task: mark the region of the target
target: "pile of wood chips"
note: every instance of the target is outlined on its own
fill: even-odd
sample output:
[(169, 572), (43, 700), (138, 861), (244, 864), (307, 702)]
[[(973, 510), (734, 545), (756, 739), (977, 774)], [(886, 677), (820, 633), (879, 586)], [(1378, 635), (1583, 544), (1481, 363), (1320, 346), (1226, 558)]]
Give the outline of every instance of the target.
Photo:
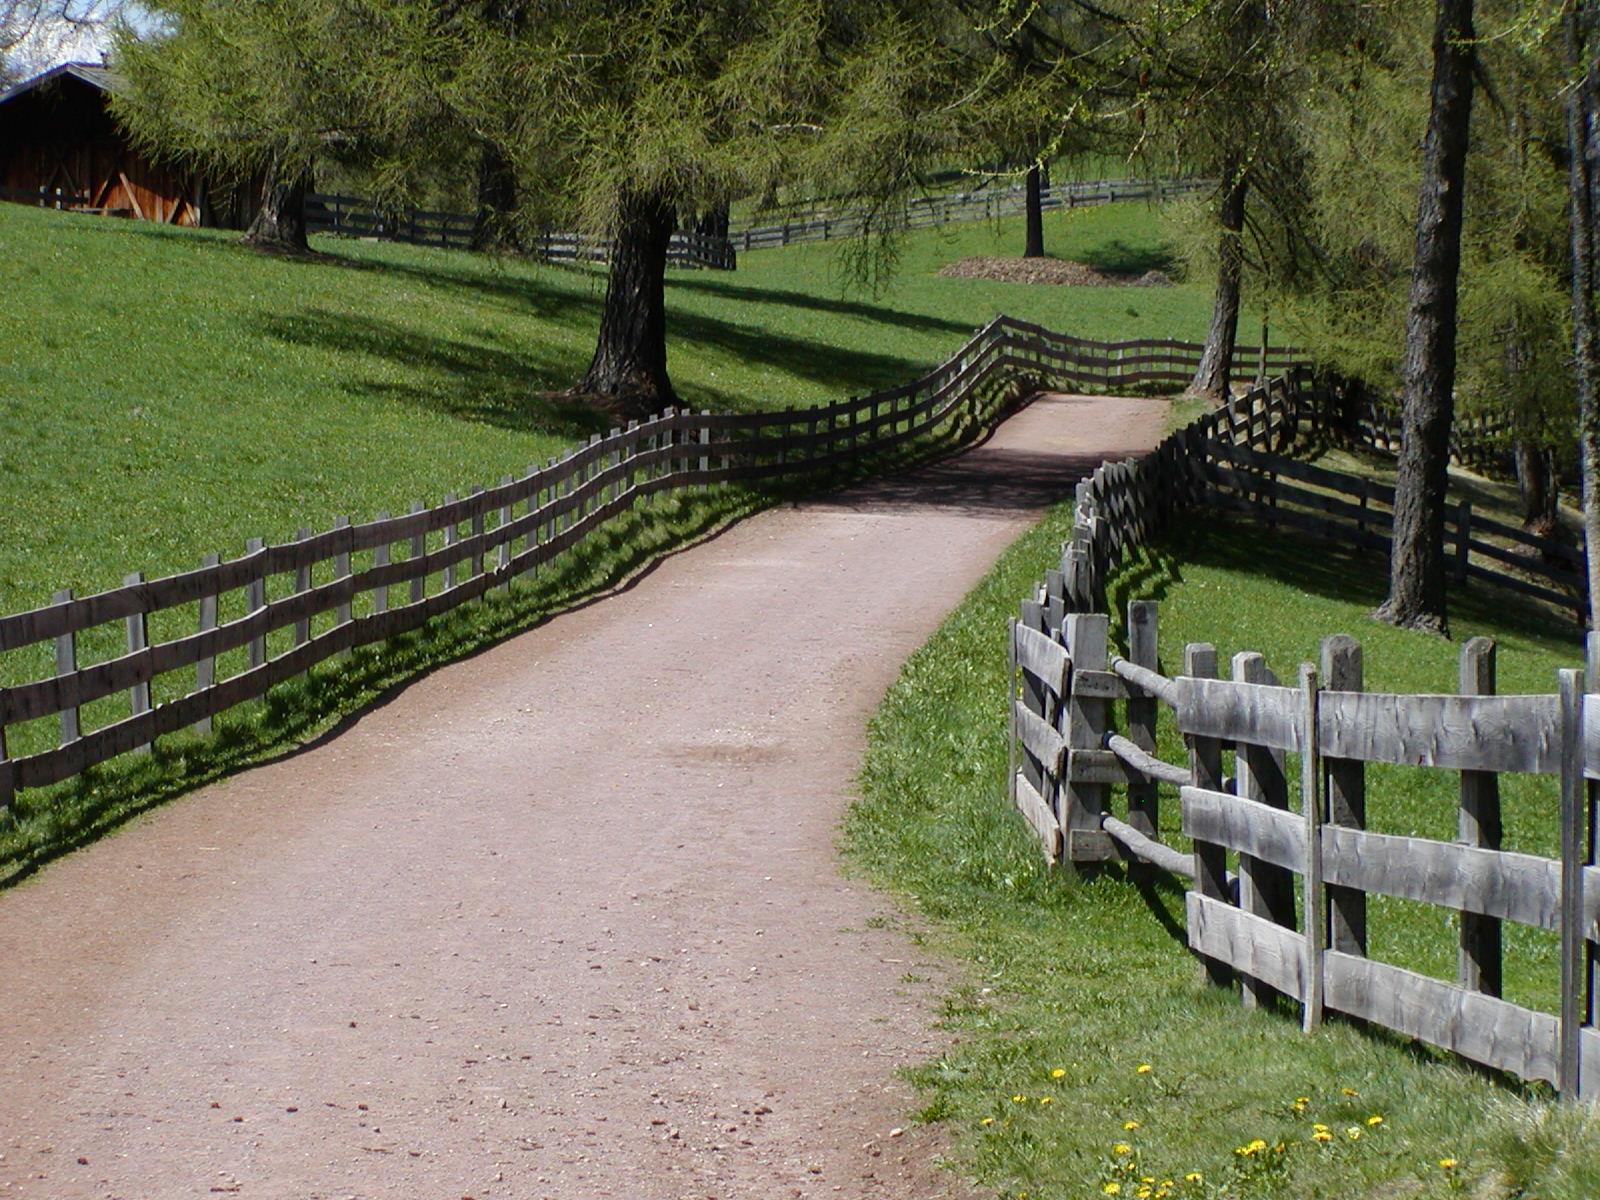
[(968, 257), (947, 265), (939, 271), (940, 277), (978, 279), (1006, 282), (1090, 287), (1113, 286), (1166, 287), (1174, 282), (1162, 272), (1154, 270), (1139, 274), (1102, 270), (1082, 263), (1048, 258)]

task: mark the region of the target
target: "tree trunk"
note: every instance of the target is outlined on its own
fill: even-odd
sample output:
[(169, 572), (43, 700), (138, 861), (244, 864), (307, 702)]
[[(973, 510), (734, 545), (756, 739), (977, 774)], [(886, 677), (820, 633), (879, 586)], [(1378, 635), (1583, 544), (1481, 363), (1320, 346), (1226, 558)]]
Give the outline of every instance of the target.
[(306, 174), (287, 174), (275, 160), (266, 172), (260, 205), (243, 238), (246, 243), (260, 249), (299, 254), (309, 254), (305, 215), (305, 199), (310, 181)]
[(1569, 150), (1569, 228), (1572, 263), (1572, 298), (1575, 389), (1578, 402), (1581, 480), (1591, 628), (1600, 630), (1600, 606), (1594, 602), (1600, 595), (1600, 331), (1597, 327), (1595, 289), (1597, 281), (1594, 190), (1600, 169), (1600, 32), (1596, 26), (1596, 8), (1592, 0), (1575, 0), (1567, 14), (1568, 73), (1582, 81), (1567, 92), (1567, 115)]
[(496, 250), (514, 252), (522, 248), (515, 224), (517, 201), (517, 188), (514, 170), (500, 146), (486, 142), (480, 149), (477, 179), (477, 205), (470, 248), (477, 251)]
[(1389, 595), (1374, 615), (1391, 624), (1447, 635), (1446, 572), (1443, 537), (1456, 358), (1456, 323), (1464, 180), (1475, 64), (1472, 0), (1437, 0), (1430, 120), (1423, 146), (1423, 166), (1403, 365), (1402, 448), (1398, 459)]
[(666, 365), (664, 278), (668, 247), (675, 220), (674, 206), (660, 194), (629, 191), (622, 196), (597, 346), (591, 364), (576, 391), (614, 399), (620, 408), (646, 415), (676, 402)]
[(1513, 452), (1519, 495), (1522, 526), (1527, 531), (1545, 537), (1558, 537), (1557, 512), (1559, 496), (1559, 474), (1552, 449), (1530, 440), (1519, 438), (1514, 443)]
[(1220, 210), (1219, 268), (1211, 323), (1199, 365), (1190, 387), (1190, 393), (1219, 403), (1228, 399), (1240, 306), (1243, 258), (1242, 237), (1248, 182), (1245, 172), (1230, 162), (1225, 178), (1227, 182)]
[(730, 225), (730, 216), (729, 205), (725, 202), (702, 213), (694, 222), (694, 232), (705, 236), (727, 238)]
[(1040, 258), (1045, 256), (1042, 222), (1042, 169), (1036, 160), (1030, 167), (1026, 176), (1026, 198), (1025, 202), (1026, 226), (1024, 258)]

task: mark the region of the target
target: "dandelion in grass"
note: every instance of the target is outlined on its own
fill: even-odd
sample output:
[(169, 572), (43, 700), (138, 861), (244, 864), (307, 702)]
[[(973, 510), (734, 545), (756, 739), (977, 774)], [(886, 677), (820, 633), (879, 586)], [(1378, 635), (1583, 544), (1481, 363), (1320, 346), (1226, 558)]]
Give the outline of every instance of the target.
[(1380, 1115), (1375, 1114), (1368, 1117), (1365, 1122), (1368, 1127), (1376, 1127), (1381, 1126), (1384, 1122), (1384, 1117)]
[(1136, 1073), (1141, 1075), (1152, 1073), (1153, 1069), (1152, 1065), (1148, 1063), (1140, 1063), (1136, 1068)]
[(1139, 1200), (1150, 1200), (1153, 1194), (1153, 1188), (1147, 1185), (1142, 1185), (1135, 1189), (1134, 1195)]
[(1343, 1087), (1340, 1089), (1342, 1095), (1349, 1098), (1359, 1097), (1360, 1093), (1358, 1090), (1348, 1087)]
[(1102, 1192), (1107, 1195), (1116, 1195), (1120, 1194), (1122, 1189), (1120, 1182), (1113, 1181), (1102, 1184)]
[(984, 1117), (980, 1122), (980, 1125), (986, 1127), (990, 1126), (994, 1124), (995, 1118), (991, 1117)]
[(1066, 1073), (1065, 1069), (1057, 1067), (1050, 1072), (1050, 1078), (1058, 1080), (1065, 1077)]
[(1049, 1105), (1053, 1103), (1053, 1097), (1047, 1096), (1040, 1097), (1038, 1102), (1041, 1107)]
[(1438, 1166), (1445, 1171), (1454, 1171), (1458, 1166), (1458, 1160), (1452, 1157), (1438, 1159)]
[(1029, 1097), (1024, 1094), (1014, 1094), (1011, 1098), (1012, 1102), (1019, 1104), (1028, 1102)]
[(1190, 1171), (1183, 1176), (1186, 1183), (1198, 1185), (1204, 1183), (1204, 1176), (1202, 1172), (1196, 1171)]
[(1134, 1131), (1141, 1128), (1141, 1123), (1135, 1120), (1126, 1120), (1123, 1124), (1122, 1128), (1126, 1131)]
[(1357, 1126), (1351, 1126), (1346, 1131), (1347, 1137), (1352, 1141), (1358, 1141), (1362, 1136), (1363, 1132), (1361, 1128)]

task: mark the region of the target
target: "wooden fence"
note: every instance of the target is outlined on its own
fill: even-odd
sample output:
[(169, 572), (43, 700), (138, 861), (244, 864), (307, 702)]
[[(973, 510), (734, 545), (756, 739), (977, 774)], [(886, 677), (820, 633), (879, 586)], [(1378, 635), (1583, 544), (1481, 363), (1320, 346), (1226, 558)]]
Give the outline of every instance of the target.
[[(1588, 673), (1562, 671), (1556, 693), (1528, 696), (1495, 696), (1492, 644), (1477, 638), (1463, 649), (1460, 695), (1405, 695), (1364, 692), (1360, 646), (1345, 636), (1324, 639), (1319, 663), (1282, 685), (1259, 654), (1237, 654), (1223, 680), (1211, 645), (1185, 645), (1181, 671), (1160, 672), (1155, 604), (1136, 601), (1127, 612), (1127, 657), (1110, 653), (1105, 583), (1119, 561), (1183, 510), (1218, 504), (1342, 539), (1382, 538), (1392, 493), (1370, 487), (1352, 504), (1346, 478), (1280, 456), (1319, 414), (1321, 396), (1301, 379), (1276, 381), (1193, 423), (1143, 459), (1106, 465), (1079, 484), (1073, 537), (1011, 628), (1011, 796), (1052, 861), (1086, 864), (1116, 860), (1156, 867), (1189, 879), (1186, 938), (1215, 983), (1238, 979), (1247, 1005), (1278, 994), (1298, 1003), (1310, 1030), (1331, 1010), (1422, 1040), (1485, 1065), (1556, 1086), (1563, 1095), (1600, 1098), (1600, 1047), (1594, 978), (1600, 959), (1600, 878), (1595, 855), (1600, 793), (1600, 641), (1591, 640)], [(1366, 830), (1366, 762), (1459, 771), (1459, 842), (1393, 836)], [(1376, 894), (1432, 904), (1460, 915), (1459, 975), (1453, 983), (1367, 957), (1367, 896)], [(1502, 850), (1498, 775), (1524, 773), (1560, 778), (1560, 858), (1552, 859)], [(1502, 999), (1502, 925), (1506, 920), (1560, 933), (1559, 1013), (1543, 1012)], [(1176, 788), (1189, 851), (1159, 841), (1159, 795)], [(1187, 763), (1167, 763), (1156, 756), (1157, 713), (1165, 705), (1187, 745)], [(1476, 535), (1508, 531), (1462, 516), (1455, 532), (1459, 548), (1500, 551)], [(1298, 754), (1298, 797), (1291, 797), (1285, 754)], [(1127, 789), (1123, 815), (1110, 811), (1111, 786)], [(1224, 777), (1224, 750), (1233, 753), (1233, 776)], [(1476, 577), (1509, 581), (1486, 566)]]
[(212, 718), (341, 653), (415, 628), (462, 603), (523, 578), (653, 494), (716, 483), (812, 478), (841, 467), (858, 467), (891, 450), (927, 444), (996, 418), (1013, 397), (1043, 386), (1078, 390), (1187, 379), (1186, 358), (1197, 348), (1168, 342), (1097, 343), (1058, 335), (1008, 318), (997, 318), (940, 367), (904, 386), (811, 408), (757, 414), (665, 413), (597, 438), (546, 465), (435, 506), (355, 524), (341, 518), (332, 529), (273, 546), (254, 538), (239, 557), (209, 555), (197, 569), (150, 581), (135, 572), (120, 587), (84, 597), (60, 590), (48, 606), (0, 616), (0, 666), (9, 685), (0, 688), (0, 809), (17, 789), (51, 786), (121, 754), (146, 750), (157, 737), (189, 728), (208, 731)]
[(37, 188), (23, 189), (0, 187), (0, 201), (19, 203), (28, 205), (65, 210), (84, 210), (90, 203), (90, 196), (83, 194), (74, 193), (60, 187), (41, 186)]
[[(928, 228), (953, 222), (992, 219), (1024, 211), (1026, 191), (1022, 183), (916, 197), (907, 203), (903, 216), (908, 228)], [(746, 251), (788, 245), (795, 242), (835, 240), (859, 236), (866, 230), (869, 218), (859, 211), (810, 209), (794, 214), (782, 222), (743, 225), (730, 229), (729, 237), (736, 247)], [(1041, 205), (1045, 210), (1081, 207), (1138, 199), (1160, 201), (1215, 186), (1208, 180), (1101, 180), (1070, 183), (1041, 190)]]
[[(411, 209), (387, 209), (361, 197), (316, 193), (307, 195), (305, 212), (309, 232), (372, 238), (453, 249), (470, 249), (476, 221), (471, 214)], [(668, 260), (672, 265), (732, 270), (736, 267), (736, 254), (729, 239), (688, 231), (675, 231), (669, 245)], [(548, 261), (608, 261), (610, 250), (610, 239), (586, 234), (554, 232), (539, 235), (531, 252)]]

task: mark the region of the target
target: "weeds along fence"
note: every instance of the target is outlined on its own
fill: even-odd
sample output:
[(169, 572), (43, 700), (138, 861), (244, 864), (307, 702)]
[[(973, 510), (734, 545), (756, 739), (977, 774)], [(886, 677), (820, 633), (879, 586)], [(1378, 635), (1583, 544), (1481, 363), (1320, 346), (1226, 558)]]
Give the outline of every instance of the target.
[(274, 546), (252, 539), (241, 556), (208, 555), (198, 568), (156, 580), (134, 573), (118, 588), (82, 597), (63, 589), (47, 606), (0, 616), (0, 776), (0, 807), (9, 806), (16, 789), (52, 786), (120, 755), (145, 751), (162, 735), (211, 728), (212, 719), (335, 656), (404, 633), (494, 588), (508, 588), (656, 495), (719, 483), (810, 480), (884, 460), (888, 453), (942, 444), (976, 425), (992, 424), (1016, 395), (1041, 386), (1081, 390), (1185, 382), (1187, 357), (1198, 349), (1165, 342), (1099, 344), (998, 317), (941, 366), (905, 386), (811, 408), (756, 414), (667, 412), (600, 437), (543, 466), (437, 505), (355, 524), (341, 518), (331, 529)]
[[(1163, 674), (1154, 603), (1138, 600), (1127, 607), (1126, 657), (1111, 653), (1105, 586), (1109, 571), (1180, 512), (1231, 497), (1283, 523), (1288, 492), (1271, 495), (1262, 468), (1286, 463), (1272, 452), (1291, 445), (1317, 407), (1311, 390), (1280, 380), (1189, 426), (1144, 459), (1105, 466), (1078, 486), (1074, 532), (1061, 561), (1012, 622), (1011, 796), (1051, 859), (1081, 866), (1119, 860), (1187, 878), (1187, 940), (1214, 984), (1239, 983), (1244, 1004), (1293, 1001), (1310, 1031), (1332, 1012), (1432, 1044), (1489, 1067), (1553, 1085), (1566, 1097), (1600, 1098), (1600, 1031), (1596, 1027), (1596, 968), (1600, 963), (1600, 876), (1595, 855), (1600, 789), (1600, 642), (1591, 641), (1587, 673), (1563, 670), (1552, 694), (1496, 696), (1493, 643), (1476, 638), (1462, 649), (1460, 695), (1394, 694), (1364, 691), (1361, 646), (1343, 635), (1323, 639), (1319, 663), (1280, 683), (1259, 654), (1238, 653), (1223, 679), (1213, 646), (1184, 645), (1180, 667)], [(1367, 766), (1456, 773), (1457, 841), (1388, 834), (1367, 829)], [(1460, 933), (1454, 981), (1369, 957), (1368, 900), (1375, 895), (1435, 906), (1456, 916)], [(1500, 778), (1518, 773), (1560, 781), (1558, 858), (1504, 850)], [(1551, 1013), (1503, 998), (1506, 921), (1559, 936), (1558, 1010)], [(1161, 790), (1176, 791), (1188, 850), (1158, 839)], [(1157, 717), (1165, 706), (1184, 742), (1186, 763), (1157, 757)], [(1112, 812), (1111, 787), (1125, 789), (1126, 809)], [(1370, 508), (1341, 515), (1372, 524)]]
[[(452, 249), (470, 249), (476, 220), (471, 214), (440, 211), (383, 208), (369, 199), (344, 195), (316, 193), (307, 195), (305, 211), (308, 232), (371, 238)], [(737, 258), (732, 243), (725, 238), (688, 231), (675, 231), (669, 244), (668, 261), (675, 266), (734, 270)], [(540, 235), (529, 251), (548, 261), (606, 262), (609, 258), (610, 239), (579, 233), (553, 232)]]
[[(1018, 184), (923, 196), (908, 202), (904, 215), (907, 228), (927, 228), (960, 221), (990, 220), (1023, 212), (1027, 198), (1024, 186)], [(779, 223), (749, 224), (730, 229), (729, 237), (736, 247), (745, 251), (782, 246), (804, 241), (825, 241), (859, 236), (867, 230), (870, 218), (861, 212), (809, 210)], [(1082, 207), (1139, 199), (1158, 202), (1215, 186), (1210, 180), (1086, 180), (1041, 189), (1041, 207), (1046, 210)]]

